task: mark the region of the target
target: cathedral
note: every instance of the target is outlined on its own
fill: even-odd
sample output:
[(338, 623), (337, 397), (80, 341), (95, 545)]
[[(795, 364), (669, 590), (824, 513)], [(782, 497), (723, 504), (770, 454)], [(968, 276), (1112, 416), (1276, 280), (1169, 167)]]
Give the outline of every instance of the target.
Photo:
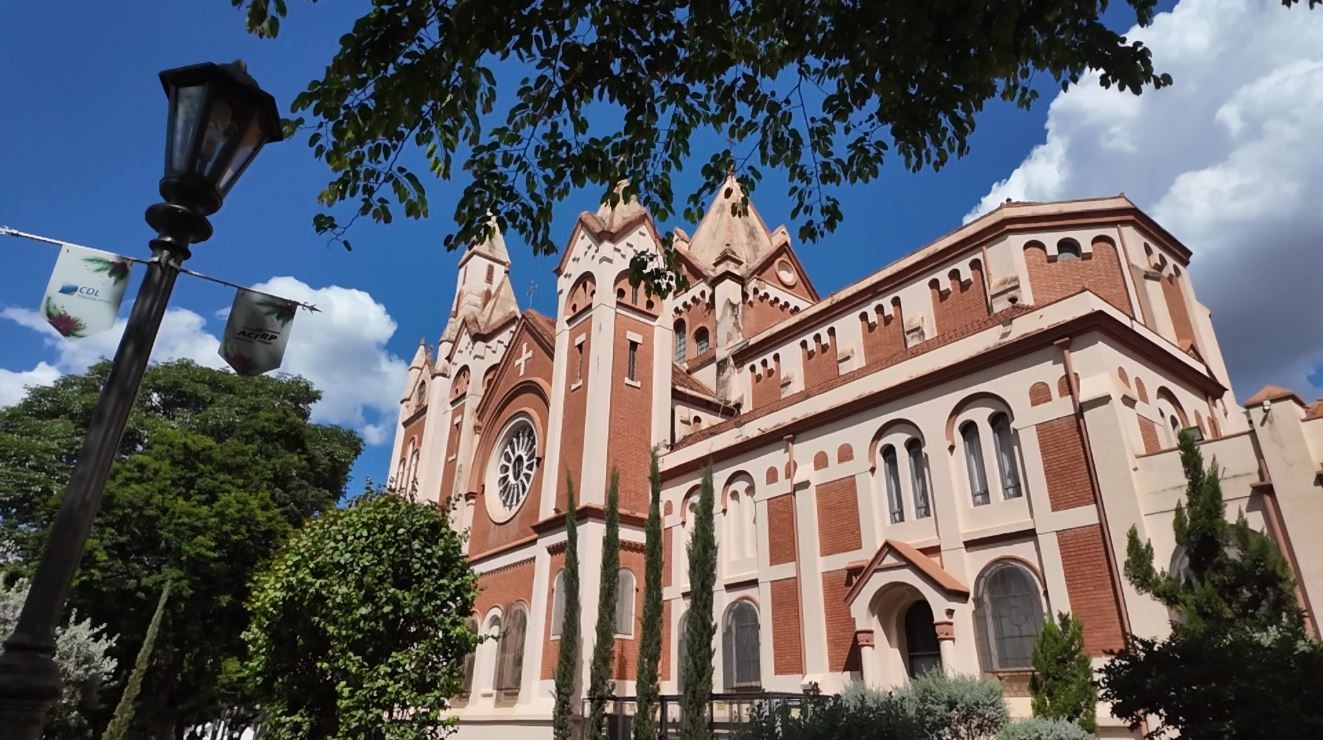
[[(471, 619), (487, 640), (465, 666), (464, 692), (453, 700), (462, 739), (549, 737), (561, 613), (568, 479), (577, 489), (582, 602), (581, 665), (586, 679), (602, 578), (617, 578), (615, 694), (631, 696), (641, 632), (661, 630), (661, 693), (677, 693), (679, 649), (689, 594), (686, 548), (704, 469), (714, 472), (718, 542), (714, 692), (838, 691), (854, 680), (888, 688), (931, 669), (998, 679), (1014, 715), (1027, 715), (1031, 648), (1046, 616), (1069, 610), (1083, 620), (1086, 647), (1099, 665), (1127, 634), (1160, 635), (1170, 628), (1166, 609), (1130, 586), (1121, 571), (1129, 529), (1152, 542), (1160, 562), (1182, 568), (1170, 523), (1185, 486), (1175, 435), (1189, 429), (1220, 468), (1229, 517), (1241, 512), (1286, 553), (1313, 633), (1318, 634), (1312, 604), (1323, 599), (1323, 401), (1307, 403), (1289, 390), (1269, 385), (1242, 404), (1236, 401), (1213, 324), (1187, 273), (1191, 250), (1123, 196), (1050, 203), (1009, 202), (827, 297), (820, 295), (798, 259), (785, 226), (770, 229), (731, 177), (691, 234), (674, 228), (673, 249), (689, 287), (664, 299), (627, 280), (632, 256), (662, 253), (660, 226), (635, 202), (579, 215), (556, 269), (556, 316), (519, 308), (509, 277), (510, 256), (499, 233), (462, 255), (452, 310), (436, 347), (420, 343), (403, 390), (390, 477), (454, 509), (481, 587)], [(660, 457), (664, 564), (662, 624), (640, 623), (650, 451)], [(600, 573), (605, 493), (612, 470), (619, 471), (620, 571)], [(1132, 736), (1102, 705), (1099, 729), (1102, 736)]]

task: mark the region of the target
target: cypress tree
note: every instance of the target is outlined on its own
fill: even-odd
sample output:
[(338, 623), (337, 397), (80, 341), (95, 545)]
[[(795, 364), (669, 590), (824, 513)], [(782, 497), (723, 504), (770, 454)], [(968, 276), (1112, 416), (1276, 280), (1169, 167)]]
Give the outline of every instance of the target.
[(171, 582), (167, 581), (161, 592), (155, 612), (150, 622), (142, 644), (136, 658), (134, 667), (126, 683), (125, 688), (116, 707), (111, 720), (102, 735), (102, 740), (122, 740), (128, 736), (133, 720), (137, 699), (141, 691), (142, 682), (150, 665), (153, 651), (171, 589)]
[(657, 732), (656, 720), (653, 714), (659, 692), (658, 676), (661, 646), (661, 630), (654, 627), (662, 623), (662, 535), (660, 511), (661, 480), (657, 455), (655, 451), (651, 454), (650, 473), (650, 505), (645, 530), (645, 571), (642, 619), (643, 629), (640, 642), (636, 680), (636, 705), (632, 731), (633, 740), (655, 740)]
[(685, 628), (685, 652), (680, 656), (682, 683), (680, 736), (686, 740), (707, 740), (712, 737), (708, 715), (712, 691), (713, 669), (713, 641), (715, 630), (713, 611), (717, 552), (714, 527), (714, 498), (711, 468), (703, 474), (698, 503), (694, 514), (693, 533), (688, 544), (690, 599)]
[(1090, 659), (1084, 648), (1082, 622), (1072, 614), (1062, 612), (1055, 621), (1049, 617), (1033, 647), (1031, 660), (1035, 672), (1030, 681), (1033, 714), (1037, 717), (1068, 720), (1091, 733), (1096, 731), (1097, 688), (1093, 682), (1093, 673)]
[(566, 544), (562, 589), (563, 614), (558, 647), (558, 657), (555, 676), (555, 692), (553, 714), (553, 740), (571, 740), (573, 733), (572, 721), (575, 711), (574, 702), (578, 643), (580, 626), (579, 573), (578, 563), (576, 498), (572, 479), (567, 483), (568, 499), (565, 518)]
[(616, 612), (619, 578), (618, 472), (613, 468), (610, 479), (605, 514), (605, 532), (603, 536), (598, 609), (595, 640), (590, 671), (589, 695), (590, 711), (586, 738), (605, 738), (605, 712), (607, 699), (613, 692), (613, 667), (615, 635), (617, 631)]

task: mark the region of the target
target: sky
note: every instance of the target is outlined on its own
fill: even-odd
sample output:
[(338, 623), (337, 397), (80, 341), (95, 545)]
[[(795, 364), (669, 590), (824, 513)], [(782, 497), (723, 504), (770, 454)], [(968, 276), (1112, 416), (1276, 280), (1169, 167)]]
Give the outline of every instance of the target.
[[(1050, 200), (1126, 193), (1192, 249), (1195, 292), (1211, 309), (1240, 399), (1269, 382), (1293, 388), (1309, 400), (1323, 394), (1323, 145), (1323, 11), (1286, 10), (1274, 0), (1167, 0), (1152, 27), (1128, 32), (1154, 49), (1156, 66), (1176, 78), (1174, 87), (1138, 96), (1101, 89), (1092, 77), (1065, 94), (1043, 79), (1043, 96), (1030, 112), (992, 103), (980, 117), (970, 155), (937, 172), (911, 173), (893, 161), (873, 183), (838, 190), (846, 221), (826, 240), (796, 247), (820, 294), (836, 291), (1007, 199)], [(157, 71), (196, 62), (244, 59), (252, 75), (285, 106), (323, 69), (363, 2), (292, 3), (278, 40), (259, 40), (245, 33), (241, 14), (225, 0), (0, 4), (0, 143), (0, 224), (130, 256), (146, 257), (150, 232), (141, 215), (158, 197), (166, 109)], [(300, 138), (264, 149), (212, 220), (216, 236), (195, 248), (189, 268), (317, 305), (323, 311), (296, 317), (283, 370), (308, 376), (324, 393), (313, 420), (356, 428), (367, 442), (352, 483), (385, 478), (404, 375), (421, 338), (435, 345), (451, 304), (458, 256), (441, 247), (463, 181), (428, 181), (430, 219), (354, 226), (352, 253), (331, 245), (312, 231), (311, 219), (328, 173)], [(116, 330), (73, 342), (55, 336), (36, 312), (57, 253), (53, 247), (0, 236), (0, 407), (21, 400), (26, 385), (46, 383), (112, 354), (142, 271), (137, 269)], [(177, 286), (153, 359), (184, 358), (220, 367), (216, 349), (233, 292), (218, 285), (183, 276)], [(535, 257), (517, 237), (507, 234), (514, 287), (522, 305), (554, 313), (554, 256)], [(753, 199), (770, 226), (785, 222), (791, 209), (783, 188), (768, 178)], [(557, 241), (567, 238), (579, 211), (596, 209), (595, 195), (587, 193), (558, 207), (551, 230)], [(1134, 22), (1127, 5), (1113, 3), (1106, 20), (1123, 31)], [(695, 188), (696, 169), (676, 177), (678, 194)], [(721, 140), (695, 142), (696, 157), (706, 158)], [(660, 226), (694, 229), (678, 219)], [(508, 72), (498, 82), (518, 83)]]

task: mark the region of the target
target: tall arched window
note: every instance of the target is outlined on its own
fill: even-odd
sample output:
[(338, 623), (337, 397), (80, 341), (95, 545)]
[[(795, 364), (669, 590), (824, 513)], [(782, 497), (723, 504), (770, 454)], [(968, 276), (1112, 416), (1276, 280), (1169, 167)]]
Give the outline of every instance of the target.
[(686, 359), (687, 345), (686, 324), (684, 320), (677, 320), (674, 325), (674, 362), (678, 364), (684, 363)]
[(1021, 564), (1011, 561), (999, 561), (984, 571), (977, 590), (976, 617), (979, 626), (982, 651), (986, 669), (993, 672), (1031, 669), (1032, 648), (1043, 626), (1044, 614), (1039, 584), (1034, 575)]
[(922, 445), (918, 439), (911, 439), (905, 445), (910, 468), (911, 480), (914, 501), (915, 519), (922, 519), (931, 516), (930, 500), (928, 492), (926, 470)]
[[(459, 691), (460, 696), (467, 697), (472, 691), (472, 687), (474, 675), (476, 658), (476, 647), (475, 650), (470, 652), (465, 655), (462, 666), (461, 683)], [(478, 624), (476, 618), (470, 618), (466, 623), (469, 630), (476, 634), (478, 633)]]
[(420, 456), (419, 450), (411, 454), (407, 478), (405, 482), (405, 488), (411, 490), (415, 485), (417, 481), (417, 469), (419, 464)]
[(1011, 428), (1008, 415), (999, 411), (990, 418), (990, 425), (992, 430), (1002, 484), (1004, 498), (1009, 499), (1021, 497), (1022, 492), (1014, 448)]
[(700, 355), (708, 351), (710, 342), (708, 329), (701, 327), (695, 331), (694, 337), (695, 349), (696, 355)]
[(636, 587), (636, 580), (632, 572), (626, 569), (619, 569), (618, 574), (618, 584), (615, 620), (616, 625), (615, 630), (617, 635), (628, 636), (633, 636)]
[(426, 402), (427, 392), (427, 387), (426, 383), (420, 383), (417, 390), (416, 399), (416, 404), (419, 408)]
[(907, 609), (904, 618), (904, 624), (908, 675), (912, 678), (917, 678), (932, 670), (941, 668), (940, 647), (935, 628), (932, 610), (926, 600), (918, 600)]
[(894, 446), (888, 445), (882, 449), (882, 458), (890, 523), (899, 523), (904, 521), (904, 508), (900, 484), (899, 466), (896, 452)]
[(550, 631), (551, 637), (560, 637), (564, 619), (565, 604), (564, 583), (564, 569), (557, 573), (553, 583), (552, 604), (553, 604)]
[(527, 611), (522, 603), (511, 604), (507, 612), (505, 628), (500, 637), (498, 655), (495, 688), (507, 697), (517, 696), (521, 685), (524, 650), (527, 622)]
[(975, 505), (984, 505), (990, 503), (987, 481), (979, 431), (975, 422), (969, 420), (959, 429), (962, 438), (969, 485), (972, 500)]
[(734, 603), (727, 610), (723, 624), (722, 640), (723, 650), (724, 688), (728, 691), (760, 687), (760, 642), (758, 609), (750, 602), (741, 600)]
[(756, 505), (754, 498), (755, 489), (752, 479), (746, 474), (740, 473), (733, 477), (724, 487), (725, 507), (723, 522), (723, 537), (720, 547), (728, 563), (746, 566), (757, 557)]

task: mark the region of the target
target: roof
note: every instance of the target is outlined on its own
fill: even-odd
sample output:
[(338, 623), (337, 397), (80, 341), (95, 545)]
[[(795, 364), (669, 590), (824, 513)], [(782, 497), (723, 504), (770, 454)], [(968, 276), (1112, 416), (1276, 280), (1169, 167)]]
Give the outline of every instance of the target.
[(968, 596), (970, 590), (965, 584), (947, 571), (936, 561), (924, 554), (912, 545), (901, 540), (887, 538), (867, 563), (845, 598), (846, 603), (852, 603), (862, 590), (870, 575), (882, 566), (888, 553), (894, 554), (896, 558), (916, 570), (934, 584), (947, 592), (961, 596)]
[(1305, 420), (1323, 419), (1323, 399), (1319, 399), (1307, 407), (1305, 416)]
[(527, 309), (522, 313), (530, 330), (537, 335), (539, 340), (544, 342), (546, 346), (554, 348), (555, 324), (550, 318), (532, 309)]
[(612, 206), (605, 202), (600, 205), (595, 215), (607, 231), (615, 232), (619, 231), (628, 224), (634, 223), (646, 216), (646, 210), (639, 202), (637, 198), (632, 197), (626, 200), (623, 195), (623, 189), (629, 185), (628, 179), (617, 182), (613, 190), (622, 196), (620, 202)]
[(746, 269), (760, 262), (774, 247), (769, 230), (751, 202), (743, 214), (732, 214), (732, 208), (747, 196), (733, 175), (729, 175), (719, 189), (688, 245), (688, 252), (709, 266), (715, 265), (719, 256), (729, 250), (741, 261)]
[(1243, 405), (1246, 407), (1251, 407), (1260, 405), (1265, 402), (1287, 399), (1294, 400), (1298, 405), (1305, 406), (1304, 402), (1292, 390), (1270, 384), (1265, 386), (1247, 400)]
[(699, 380), (690, 375), (677, 365), (672, 364), (672, 383), (673, 387), (688, 390), (709, 397), (715, 398), (715, 393)]

